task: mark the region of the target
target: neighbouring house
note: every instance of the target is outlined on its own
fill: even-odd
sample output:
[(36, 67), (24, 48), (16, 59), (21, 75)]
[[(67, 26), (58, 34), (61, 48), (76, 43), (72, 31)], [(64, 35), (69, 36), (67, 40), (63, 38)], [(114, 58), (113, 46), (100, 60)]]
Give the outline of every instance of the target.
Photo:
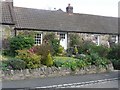
[(1, 41), (5, 39), (6, 37), (11, 36), (17, 35), (20, 32), (29, 31), (33, 31), (38, 32), (35, 36), (35, 44), (40, 45), (38, 44), (42, 44), (43, 40), (43, 37), (46, 32), (52, 32), (56, 33), (56, 34), (60, 40), (60, 43), (66, 50), (69, 46), (69, 34), (74, 33), (76, 33), (82, 36), (84, 40), (85, 39), (90, 39), (98, 45), (103, 44), (108, 44), (109, 37), (112, 42), (117, 43), (118, 43), (119, 39), (118, 26), (118, 18), (116, 17), (110, 17), (94, 15), (87, 14), (73, 13), (73, 7), (69, 5), (66, 9), (66, 13), (61, 10), (53, 10), (55, 11), (38, 9), (19, 7), (14, 7), (13, 2), (10, 0), (7, 3), (7, 0), (5, 1), (1, 1), (2, 7), (2, 11), (0, 14), (2, 15), (2, 21), (0, 21), (2, 29), (1, 30), (2, 35), (2, 39)]

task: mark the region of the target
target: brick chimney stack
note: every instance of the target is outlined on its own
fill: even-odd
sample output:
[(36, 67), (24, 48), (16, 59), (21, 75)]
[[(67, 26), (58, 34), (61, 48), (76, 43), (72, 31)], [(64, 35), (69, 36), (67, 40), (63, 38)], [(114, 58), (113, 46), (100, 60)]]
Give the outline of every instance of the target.
[(69, 3), (67, 7), (66, 6), (66, 11), (67, 13), (72, 14), (73, 12), (73, 8)]

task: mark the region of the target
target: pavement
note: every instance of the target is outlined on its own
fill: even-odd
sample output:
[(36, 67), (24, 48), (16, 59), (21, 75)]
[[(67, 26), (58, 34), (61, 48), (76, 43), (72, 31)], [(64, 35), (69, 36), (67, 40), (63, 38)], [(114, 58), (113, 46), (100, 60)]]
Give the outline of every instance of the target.
[[(2, 88), (39, 88), (43, 87), (56, 86), (65, 85), (76, 84), (74, 83), (78, 84), (78, 83), (80, 84), (84, 82), (91, 82), (93, 83), (94, 81), (98, 81), (96, 82), (107, 80), (105, 81), (110, 80), (108, 81), (112, 80), (111, 81), (113, 80), (111, 79), (118, 80), (119, 76), (120, 77), (119, 73), (120, 75), (120, 71), (111, 71), (113, 72), (109, 72), (96, 74), (80, 75), (70, 75), (66, 76), (52, 77), (40, 78), (30, 79), (22, 80), (6, 81), (2, 81)], [(118, 84), (119, 86), (119, 82), (117, 82)]]

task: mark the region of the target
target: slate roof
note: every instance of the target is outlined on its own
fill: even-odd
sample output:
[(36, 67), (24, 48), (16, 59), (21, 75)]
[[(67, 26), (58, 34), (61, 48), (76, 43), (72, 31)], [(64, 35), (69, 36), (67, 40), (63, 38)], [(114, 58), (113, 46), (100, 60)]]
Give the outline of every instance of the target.
[(14, 7), (14, 15), (15, 17), (13, 18), (15, 22), (15, 29), (20, 30), (34, 30), (49, 31), (53, 31), (70, 32), (74, 32), (91, 33), (96, 33), (113, 34), (111, 33), (117, 34), (118, 32), (118, 18), (112, 17), (108, 17), (93, 15), (84, 14), (74, 13), (71, 15), (68, 14), (68, 13), (60, 11), (54, 11), (46, 10), (36, 9), (28, 8), (18, 7)]
[(14, 25), (13, 15), (13, 11), (12, 7), (11, 7), (9, 2), (1, 2), (0, 0), (1, 8), (0, 15), (2, 15), (2, 20), (0, 20), (1, 25), (2, 24), (9, 25)]

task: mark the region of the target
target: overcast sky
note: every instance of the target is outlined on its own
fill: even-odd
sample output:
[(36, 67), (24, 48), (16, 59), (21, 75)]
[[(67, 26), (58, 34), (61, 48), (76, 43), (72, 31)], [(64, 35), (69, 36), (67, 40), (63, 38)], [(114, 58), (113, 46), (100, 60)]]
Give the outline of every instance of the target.
[(90, 14), (99, 15), (106, 16), (110, 16), (117, 17), (118, 15), (118, 3), (120, 0), (14, 0), (14, 6), (25, 7), (32, 8), (43, 9), (50, 10), (54, 10), (54, 8), (58, 9), (60, 8), (64, 11), (66, 11), (66, 7), (68, 4), (68, 3), (72, 4), (70, 5), (73, 6), (74, 10), (73, 8), (74, 13), (79, 13)]

